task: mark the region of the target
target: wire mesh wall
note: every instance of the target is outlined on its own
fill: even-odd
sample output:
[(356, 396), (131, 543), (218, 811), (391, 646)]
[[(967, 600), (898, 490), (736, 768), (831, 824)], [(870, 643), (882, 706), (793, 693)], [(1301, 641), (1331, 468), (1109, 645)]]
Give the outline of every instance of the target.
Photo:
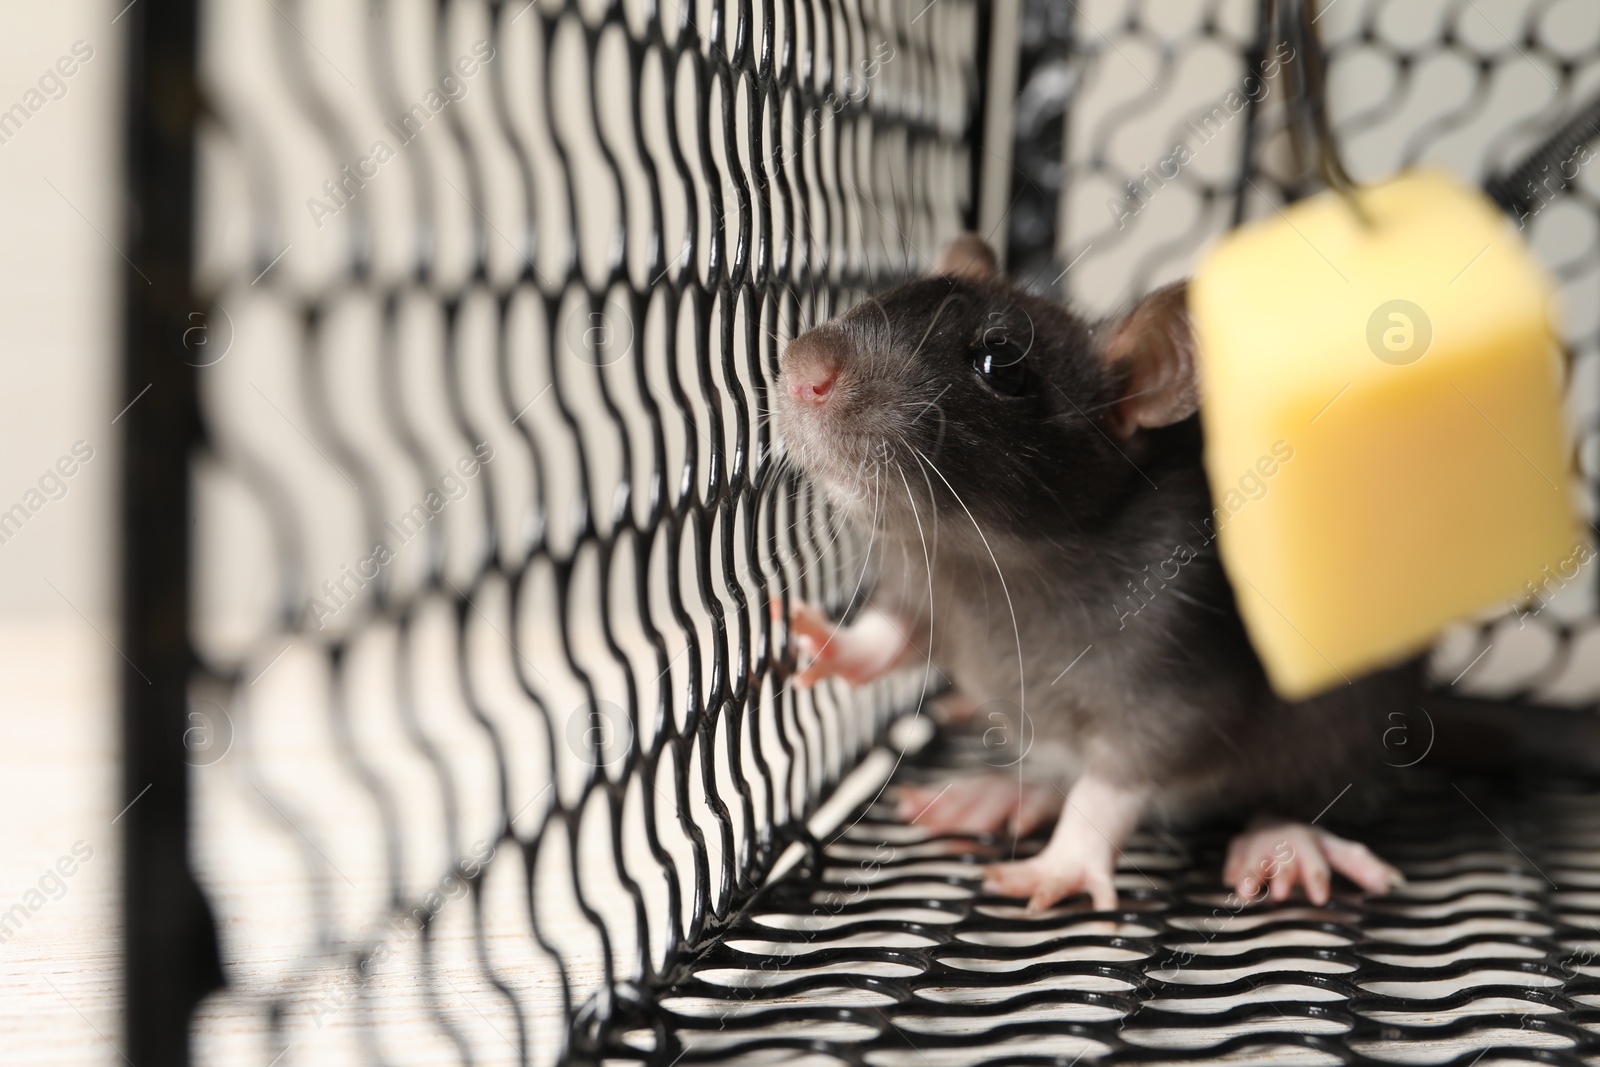
[[(1241, 221), (1263, 218), (1321, 186), (1312, 161), (1296, 154), (1290, 136), (1289, 87), (1306, 63), (1294, 46), (1265, 32), (1273, 6), (1265, 0), (1217, 0), (1189, 5), (1107, 0), (1060, 5), (1037, 0), (1024, 6), (1017, 126), (1017, 206), (1008, 223), (1012, 267), (1034, 285), (1054, 287), (1077, 306), (1106, 313), (1159, 285), (1186, 276), (1203, 244)], [(1436, 165), (1485, 184), (1504, 178), (1566, 122), (1593, 125), (1600, 82), (1600, 9), (1579, 0), (1338, 0), (1313, 6), (1310, 20), (1325, 49), (1327, 110), (1346, 166), (1358, 182), (1379, 182), (1408, 167)], [(1591, 522), (1600, 496), (1600, 183), (1588, 148), (1573, 147), (1496, 189), (1519, 201), (1514, 210), (1529, 242), (1558, 281), (1568, 365), (1568, 415), (1575, 430), (1574, 467), (1585, 481)], [(1434, 663), (1437, 680), (1481, 696), (1584, 706), (1600, 702), (1600, 633), (1592, 553), (1575, 552), (1570, 568), (1547, 577), (1526, 604), (1491, 623), (1457, 628), (1441, 643)]]
[[(966, 1061), (983, 1045), (1000, 1057), (1258, 1055), (1287, 1031), (1297, 1050), (1357, 1062), (1392, 1036), (1400, 1001), (1362, 1000), (1338, 1037), (1315, 1037), (1333, 1015), (1306, 993), (1282, 1027), (1259, 1011), (1258, 976), (1325, 965), (1340, 975), (1311, 985), (1358, 998), (1415, 950), (1341, 957), (1317, 937), (1362, 937), (1371, 915), (1402, 915), (1394, 942), (1493, 959), (1541, 976), (1579, 951), (1587, 904), (1531, 891), (1464, 826), (1449, 830), (1460, 859), (1430, 851), (1430, 901), (1385, 912), (1271, 916), (1273, 951), (1237, 930), (1252, 971), (1207, 989), (1226, 1002), (1181, 1043), (1186, 983), (1162, 969), (1206, 901), (1184, 847), (1142, 840), (1136, 856), (1169, 879), (1123, 886), (1156, 933), (1099, 935), (1059, 916), (1026, 922), (961, 888), (982, 848), (909, 839), (875, 812), (749, 916), (739, 910), (804, 824), (844, 772), (920, 694), (920, 680), (795, 694), (769, 600), (802, 597), (841, 611), (863, 582), (863, 545), (775, 461), (765, 396), (785, 340), (894, 278), (925, 269), (924, 253), (970, 224), (984, 8), (977, 0), (447, 2), (144, 2), (135, 22), (156, 29), (198, 6), (198, 188), (147, 178), (145, 206), (167, 204), (171, 261), (193, 254), (195, 285), (164, 297), (161, 341), (178, 360), (129, 431), (161, 442), (158, 467), (189, 470), (193, 495), (172, 486), (129, 520), (159, 546), (129, 557), (192, 561), (191, 669), (151, 654), (188, 687), (184, 745), (196, 803), (162, 816), (182, 834), (217, 921), (226, 989), (203, 1001), (192, 1028), (196, 1058), (217, 1062), (553, 1062), (613, 1053), (627, 1025), (719, 1032), (633, 1045), (643, 1060), (815, 1051), (853, 1062)], [(1313, 189), (1285, 134), (1282, 69), (1260, 0), (1025, 3), (1009, 252), (1016, 271), (1099, 312), (1182, 274), (1206, 239)], [(1322, 8), (1333, 122), (1358, 180), (1430, 160), (1483, 180), (1504, 172), (1600, 89), (1600, 16), (1578, 0), (1345, 0)], [(1592, 580), (1564, 576), (1529, 612), (1462, 631), (1439, 650), (1440, 679), (1497, 695), (1591, 704), (1600, 693)], [(1529, 237), (1563, 285), (1579, 469), (1600, 477), (1600, 180), (1581, 169), (1524, 204)], [(133, 148), (159, 141), (183, 85), (148, 29)], [(1545, 1000), (1569, 1020), (1531, 1026), (1587, 1054), (1578, 1008), (1593, 979), (1566, 974)], [(151, 575), (130, 574), (130, 626), (163, 616)], [(871, 893), (837, 903), (835, 886), (888, 847)], [(1581, 817), (1543, 842), (1551, 855), (1586, 841)], [(1019, 993), (953, 1007), (981, 985), (963, 967)], [(194, 416), (203, 447), (187, 468), (173, 459)], [(1513, 810), (1534, 821), (1574, 805), (1537, 799)], [(1471, 886), (1492, 881), (1515, 903), (1482, 907)], [(1469, 973), (1460, 961), (1426, 962), (1430, 982)], [(1593, 864), (1570, 856), (1558, 876), (1585, 885)], [(755, 986), (707, 977), (716, 968), (760, 972)], [(979, 1027), (931, 1018), (997, 1014)], [(921, 869), (959, 851), (963, 869)]]
[[(725, 925), (838, 780), (920, 691), (896, 680), (865, 690), (789, 691), (781, 606), (799, 596), (841, 611), (861, 583), (862, 546), (775, 460), (765, 398), (785, 340), (889, 280), (927, 269), (921, 255), (969, 225), (982, 12), (976, 0), (532, 2), (229, 3), (198, 4), (196, 190), (140, 188), (192, 210), (195, 287), (163, 324), (199, 413), (192, 481), (192, 657), (184, 738), (192, 792), (189, 857), (215, 916), (225, 985), (196, 1010), (191, 1047), (204, 1063), (549, 1062), (590, 1056), (593, 1035)], [(188, 104), (181, 63), (154, 42), (193, 6), (156, 2), (136, 26), (135, 141)], [(149, 954), (132, 953), (130, 982), (161, 973)], [(187, 496), (165, 518), (186, 532)]]

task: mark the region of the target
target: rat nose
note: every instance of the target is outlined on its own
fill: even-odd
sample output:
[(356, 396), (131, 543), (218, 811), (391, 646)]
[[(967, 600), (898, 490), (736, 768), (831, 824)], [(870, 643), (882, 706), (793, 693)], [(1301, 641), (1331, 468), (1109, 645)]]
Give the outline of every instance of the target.
[(790, 344), (783, 361), (783, 374), (788, 392), (795, 401), (803, 405), (819, 407), (827, 403), (834, 394), (840, 368), (839, 360), (827, 345), (817, 343), (814, 337), (804, 336)]
[(831, 368), (815, 368), (806, 373), (798, 374), (792, 373), (788, 375), (788, 388), (791, 396), (799, 402), (815, 405), (821, 405), (827, 402), (832, 393), (837, 376), (836, 370)]

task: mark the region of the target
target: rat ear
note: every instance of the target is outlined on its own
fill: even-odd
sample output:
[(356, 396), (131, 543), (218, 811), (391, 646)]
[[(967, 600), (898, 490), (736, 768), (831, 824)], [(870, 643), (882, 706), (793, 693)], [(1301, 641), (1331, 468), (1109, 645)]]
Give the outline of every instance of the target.
[(1172, 284), (1147, 295), (1128, 315), (1113, 327), (1102, 345), (1101, 356), (1109, 367), (1126, 367), (1128, 376), (1123, 396), (1110, 411), (1110, 423), (1118, 435), (1125, 438), (1140, 428), (1154, 428), (1174, 424), (1193, 414), (1198, 409), (1198, 392), (1195, 377), (1194, 338), (1186, 303), (1187, 281)]
[(936, 266), (936, 274), (976, 282), (986, 282), (999, 270), (995, 253), (983, 238), (971, 232), (956, 237), (944, 249)]

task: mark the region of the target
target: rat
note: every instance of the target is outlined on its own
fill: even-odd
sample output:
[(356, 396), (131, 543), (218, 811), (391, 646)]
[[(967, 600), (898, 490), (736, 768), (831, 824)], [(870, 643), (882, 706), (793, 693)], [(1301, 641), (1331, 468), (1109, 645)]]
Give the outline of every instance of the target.
[[(903, 283), (794, 338), (783, 353), (773, 408), (784, 454), (868, 540), (876, 579), (864, 604), (837, 625), (814, 604), (793, 604), (789, 629), (805, 664), (795, 680), (804, 687), (830, 677), (860, 685), (918, 661), (948, 680), (965, 709), (1005, 708), (1027, 751), (1016, 771), (900, 791), (898, 814), (938, 833), (1026, 835), (1056, 819), (1047, 844), (1032, 857), (985, 867), (984, 891), (1027, 900), (1031, 912), (1084, 892), (1098, 911), (1116, 907), (1115, 865), (1122, 846), (1142, 820), (1237, 814), (1248, 820), (1228, 848), (1223, 877), (1242, 898), (1286, 899), (1299, 889), (1315, 904), (1327, 903), (1333, 871), (1376, 895), (1404, 882), (1399, 872), (1366, 847), (1315, 824), (1337, 801), (1349, 812), (1379, 793), (1385, 724), (1415, 708), (1422, 682), (1417, 662), (1381, 670), (1299, 703), (1277, 698), (1247, 637), (1216, 547), (1217, 513), (1205, 474), (1193, 336), (1182, 282), (1156, 290), (1121, 317), (1099, 323), (1007, 281), (986, 242), (968, 233), (947, 246), (932, 274)], [(1292, 442), (1279, 442), (1263, 469), (1292, 459)]]

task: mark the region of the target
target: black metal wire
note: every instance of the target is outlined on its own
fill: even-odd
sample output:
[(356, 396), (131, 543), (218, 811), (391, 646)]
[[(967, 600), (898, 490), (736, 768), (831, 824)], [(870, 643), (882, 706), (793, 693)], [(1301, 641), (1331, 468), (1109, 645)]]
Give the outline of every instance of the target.
[[(199, 799), (189, 851), (223, 924), (226, 989), (200, 1006), (191, 1034), (198, 1059), (289, 1064), (302, 1057), (388, 1062), (397, 1052), (454, 1061), (592, 1062), (612, 1029), (645, 1012), (658, 986), (726, 928), (832, 787), (918, 695), (903, 684), (792, 693), (781, 609), (799, 597), (842, 611), (858, 592), (863, 548), (776, 459), (766, 399), (784, 340), (892, 279), (927, 270), (926, 255), (974, 220), (983, 6), (976, 0), (715, 0), (706, 4), (467, 2), (201, 5), (210, 36), (193, 60), (204, 96), (199, 191), (179, 204), (197, 227), (195, 281), (182, 303), (238, 323), (237, 347), (197, 373), (200, 453), (164, 459), (167, 477), (197, 477), (197, 513), (245, 507), (253, 548), (202, 524), (189, 557), (201, 606), (188, 626), (196, 666), (178, 671), (195, 708), (209, 701), (230, 730), (231, 750), (193, 763)], [(263, 609), (240, 634), (226, 583), (271, 573)], [(274, 860), (278, 892), (258, 896), (228, 846), (242, 840)], [(443, 70), (456, 87), (407, 138), (396, 124)], [(491, 454), (474, 474), (443, 481), (463, 456)], [(210, 198), (237, 206), (234, 217), (202, 213)], [(377, 137), (393, 157), (359, 165)]]
[(1570, 190), (1573, 178), (1565, 171), (1573, 166), (1580, 149), (1600, 138), (1600, 97), (1596, 97), (1583, 106), (1516, 166), (1485, 183), (1485, 189), (1507, 212), (1520, 219), (1530, 213), (1535, 205), (1547, 197), (1539, 191), (1542, 187), (1551, 196)]
[(1297, 53), (1297, 61), (1286, 66), (1291, 116), (1288, 129), (1296, 160), (1305, 168), (1308, 159), (1314, 156), (1315, 168), (1325, 187), (1338, 193), (1363, 224), (1371, 222), (1354, 194), (1356, 187), (1345, 168), (1328, 116), (1326, 58), (1315, 24), (1320, 14), (1316, 0), (1273, 0), (1278, 40), (1288, 43)]
[[(1327, 1063), (1370, 1065), (1403, 1062), (1425, 1050), (1431, 1061), (1463, 1067), (1477, 1061), (1582, 1064), (1598, 1052), (1593, 902), (1584, 890), (1598, 872), (1590, 848), (1599, 796), (1593, 783), (1428, 777), (1413, 778), (1403, 798), (1359, 834), (1406, 872), (1410, 885), (1396, 897), (1375, 900), (1338, 890), (1328, 906), (1248, 904), (1227, 894), (1217, 877), (1229, 827), (1137, 835), (1119, 860), (1119, 907), (1101, 914), (1078, 902), (1029, 916), (1018, 901), (981, 894), (979, 864), (1010, 855), (1013, 842), (1002, 837), (928, 836), (897, 822), (890, 804), (865, 805), (811, 867), (763, 892), (742, 922), (662, 997), (668, 1045), (642, 1048), (619, 1042), (612, 1056), (652, 1063), (755, 1063), (775, 1053), (819, 1052), (838, 1062), (879, 1067), (904, 1063)], [(972, 771), (956, 749), (908, 769), (912, 779)], [(1023, 842), (1019, 856), (1044, 843)]]
[[(184, 713), (214, 701), (232, 743), (217, 759), (188, 753), (197, 797), (189, 823), (159, 808), (162, 848), (130, 864), (130, 1005), (164, 1004), (143, 1021), (169, 1052), (186, 1006), (207, 987), (202, 953), (157, 963), (176, 936), (148, 903), (192, 862), (221, 920), (225, 990), (202, 1003), (190, 1030), (198, 1058), (226, 1062), (366, 1061), (693, 1062), (767, 1050), (811, 1050), (844, 1062), (1068, 1062), (1086, 1047), (1127, 1062), (1311, 1050), (1339, 1062), (1375, 1062), (1383, 1047), (1505, 1023), (1567, 1043), (1543, 1063), (1591, 1055), (1592, 976), (1563, 973), (1543, 991), (1497, 977), (1468, 987), (1562, 1013), (1483, 1009), (1434, 1031), (1381, 1013), (1464, 1009), (1469, 993), (1412, 997), (1370, 990), (1371, 982), (1466, 978), (1478, 951), (1499, 971), (1553, 977), (1592, 920), (1587, 902), (1531, 883), (1521, 861), (1560, 861), (1580, 887), (1593, 873), (1563, 850), (1587, 839), (1581, 795), (1469, 792), (1533, 853), (1518, 859), (1468, 816), (1421, 795), (1380, 843), (1424, 884), (1423, 904), (1344, 903), (1330, 914), (1254, 913), (1285, 941), (1226, 960), (1256, 970), (1234, 979), (1209, 958), (1168, 979), (1159, 953), (1181, 950), (1212, 893), (1213, 838), (1141, 845), (1164, 884), (1126, 889), (1139, 933), (1066, 932), (970, 894), (970, 857), (929, 879), (914, 866), (950, 843), (915, 843), (878, 808), (836, 842), (813, 840), (806, 820), (919, 693), (914, 686), (790, 691), (784, 629), (768, 608), (805, 598), (842, 613), (859, 596), (864, 545), (776, 461), (766, 399), (785, 339), (898, 276), (921, 272), (940, 241), (972, 223), (986, 7), (971, 0), (706, 0), (702, 3), (372, 3), (341, 31), (325, 21), (346, 8), (270, 0), (201, 8), (219, 26), (248, 8), (263, 18), (259, 65), (205, 46), (187, 59), (136, 33), (133, 151), (163, 151), (139, 202), (181, 212), (196, 238), (134, 257), (170, 266), (154, 308), (239, 320), (239, 351), (197, 371), (165, 369), (168, 397), (130, 425), (128, 485), (163, 489), (129, 514), (129, 628), (171, 692), (150, 704), (128, 680), (129, 739), (167, 747), (162, 780), (184, 797), (173, 739)], [(1187, 227), (1079, 233), (1061, 203), (1098, 176), (1129, 180), (1110, 142), (1132, 120), (1175, 104), (1155, 82), (1100, 113), (1083, 107), (1097, 67), (1150, 44), (1166, 76), (1188, 48), (1203, 46), (1258, 70), (1271, 39), (1265, 2), (1206, 0), (1197, 25), (1164, 39), (1151, 4), (1128, 0), (1120, 23), (1028, 2), (1010, 245), (1023, 270), (1092, 304), (1142, 291), (1233, 219), (1267, 214), (1305, 183), (1275, 169), (1287, 119), (1277, 104), (1248, 107), (1229, 168), (1177, 182), (1201, 206)], [(421, 97), (416, 70), (447, 71), (477, 38), (495, 53), (472, 86), (339, 208), (313, 253), (288, 251), (310, 183), (301, 157), (344, 162), (364, 153), (372, 114), (392, 119)], [(372, 545), (461, 457), (486, 443), (496, 457), (324, 623), (312, 602)], [(1392, 64), (1400, 97), (1422, 56), (1470, 51), (1452, 26), (1404, 46), (1384, 36), (1379, 0), (1319, 19), (1332, 86), (1345, 62), (1375, 51)], [(208, 583), (257, 574), (270, 590), (243, 637), (216, 623)], [(173, 95), (203, 109), (200, 195), (160, 183), (193, 147), (188, 126), (165, 147)], [(1541, 617), (1562, 650), (1515, 692), (1536, 697), (1573, 667), (1591, 622)], [(1323, 114), (1361, 181), (1360, 137), (1395, 109), (1393, 98), (1350, 115), (1333, 93)], [(1414, 123), (1401, 157), (1413, 161), (1466, 121), (1464, 109)], [(1227, 1006), (1286, 975), (1326, 996)], [(1006, 998), (977, 1005), (928, 1000), (932, 987), (990, 983)], [(236, 544), (205, 519), (231, 495), (250, 516)], [(869, 895), (839, 903), (837, 887), (883, 846)], [(848, 946), (767, 919), (811, 917), (821, 905)], [(792, 877), (755, 893), (790, 844), (809, 857)], [(152, 72), (151, 61), (200, 70), (200, 97)], [(1494, 881), (1515, 903), (1489, 906), (1450, 879)], [(230, 244), (224, 213), (201, 214), (208, 197), (236, 207), (248, 233)], [(195, 572), (194, 617), (172, 603), (183, 561)], [(1560, 101), (1600, 49), (1559, 63)], [(991, 1025), (997, 1012), (1065, 1006), (1069, 1014)], [(1593, 248), (1554, 267), (1563, 278), (1589, 278)], [(1392, 959), (1459, 951), (1461, 960), (1410, 967)], [(129, 800), (149, 751), (130, 744)], [(1491, 135), (1511, 159), (1527, 148), (1515, 131)], [(156, 359), (131, 330), (130, 370)], [(1600, 201), (1576, 183), (1570, 200), (1600, 218)], [(1067, 992), (1015, 989), (1033, 978), (1067, 981)], [(1596, 335), (1586, 326), (1572, 358), (1594, 359)], [(1044, 1038), (1038, 1049), (993, 1047), (1010, 1036)], [(250, 854), (275, 881), (252, 892)], [(205, 947), (205, 922), (192, 920), (183, 944)], [(184, 6), (143, 0), (162, 20)], [(1527, 62), (1512, 47), (1481, 62)]]

